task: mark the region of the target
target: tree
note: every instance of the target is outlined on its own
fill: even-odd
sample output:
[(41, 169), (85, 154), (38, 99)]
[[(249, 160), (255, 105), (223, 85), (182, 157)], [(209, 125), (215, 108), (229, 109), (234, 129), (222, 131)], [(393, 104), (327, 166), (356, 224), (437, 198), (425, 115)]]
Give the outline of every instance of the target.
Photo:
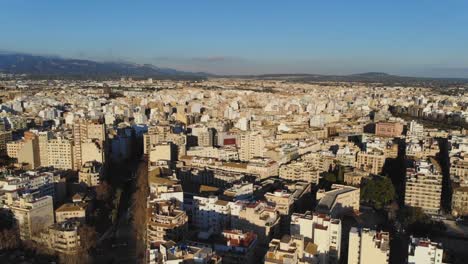
[(18, 247), (19, 243), (19, 229), (18, 231), (16, 220), (13, 215), (11, 211), (6, 209), (0, 209), (0, 250), (7, 249), (12, 249)]
[(133, 227), (136, 233), (137, 239), (136, 238), (137, 246), (137, 257), (143, 262), (145, 251), (146, 236), (147, 212), (147, 198), (149, 194), (148, 175), (148, 165), (147, 160), (140, 162), (136, 173), (137, 177), (136, 190), (133, 195), (134, 206), (133, 209)]
[(363, 201), (374, 207), (376, 209), (382, 209), (386, 205), (395, 199), (395, 190), (393, 185), (391, 181), (388, 177), (380, 176), (375, 176), (368, 180), (367, 180), (361, 188), (361, 201)]
[(112, 187), (105, 181), (104, 181), (98, 185), (95, 190), (96, 190), (96, 199), (98, 200), (105, 201), (105, 202), (109, 201), (112, 195)]
[(79, 227), (78, 232), (80, 239), (80, 247), (77, 255), (81, 259), (81, 263), (86, 263), (90, 262), (89, 257), (89, 250), (95, 247), (97, 242), (97, 233), (94, 227), (87, 225), (83, 225)]

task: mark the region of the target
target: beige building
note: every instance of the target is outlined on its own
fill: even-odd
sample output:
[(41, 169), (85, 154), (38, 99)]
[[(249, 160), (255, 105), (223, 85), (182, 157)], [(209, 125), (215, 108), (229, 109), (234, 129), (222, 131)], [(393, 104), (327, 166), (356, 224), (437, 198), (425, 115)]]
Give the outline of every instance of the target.
[(239, 159), (243, 161), (249, 161), (256, 157), (263, 157), (264, 154), (265, 144), (263, 137), (259, 132), (247, 132), (239, 135)]
[(346, 172), (344, 174), (344, 182), (349, 185), (356, 186), (360, 186), (361, 183), (363, 178), (368, 177), (369, 174), (367, 172), (356, 170), (352, 170), (354, 171)]
[(27, 130), (24, 134), (24, 139), (16, 141), (7, 143), (6, 146), (7, 155), (12, 158), (16, 158), (19, 164), (28, 164), (29, 169), (34, 169), (40, 166), (39, 141), (37, 135)]
[(468, 215), (468, 187), (458, 187), (453, 190), (452, 199), (452, 215), (457, 216), (464, 216)]
[(51, 196), (45, 196), (36, 199), (31, 196), (27, 196), (25, 197), (20, 197), (10, 201), (8, 204), (16, 219), (19, 227), (20, 233), (20, 238), (23, 240), (29, 240), (36, 236), (38, 236), (40, 232), (54, 223), (53, 200)]
[(185, 211), (178, 209), (176, 203), (171, 201), (164, 200), (162, 201), (156, 201), (149, 204), (148, 212), (147, 231), (147, 241), (148, 245), (152, 245), (168, 241), (178, 242), (183, 240), (188, 230), (188, 217)]
[(376, 175), (381, 173), (386, 159), (386, 156), (384, 152), (377, 151), (373, 150), (375, 151), (367, 152), (360, 152), (357, 154), (355, 168), (359, 169), (359, 170), (374, 174), (376, 174)]
[(82, 142), (81, 145), (81, 166), (88, 162), (95, 161), (100, 162), (98, 163), (104, 164), (105, 160), (104, 153), (104, 149), (102, 148), (102, 144), (96, 140), (89, 140), (86, 142)]
[(70, 219), (75, 219), (83, 223), (86, 219), (86, 214), (88, 206), (88, 204), (84, 202), (79, 202), (77, 203), (66, 203), (61, 206), (55, 210), (55, 218), (58, 223), (66, 221)]
[(274, 239), (270, 242), (268, 250), (265, 256), (265, 263), (274, 264), (282, 263), (286, 264), (287, 263), (310, 264), (310, 263), (315, 264), (321, 263), (320, 262), (318, 250), (318, 246), (309, 240), (307, 241), (300, 237), (292, 237), (288, 235), (284, 235), (281, 239)]
[(49, 140), (47, 144), (48, 154), (47, 153), (48, 161), (48, 165), (58, 169), (70, 170), (74, 169), (73, 143), (71, 140), (63, 138), (53, 139)]
[(24, 146), (24, 140), (16, 140), (18, 141), (13, 141), (6, 143), (6, 147), (7, 155), (11, 158), (18, 158), (18, 153), (20, 149)]
[(452, 157), (451, 160), (450, 174), (452, 179), (457, 179), (462, 187), (468, 187), (468, 155), (462, 158), (458, 158)]
[(441, 204), (442, 182), (442, 176), (440, 168), (437, 162), (432, 158), (429, 160), (416, 162), (414, 168), (408, 168), (406, 174), (405, 201), (405, 206), (419, 207), (429, 214), (439, 214)]
[(339, 263), (341, 246), (341, 221), (324, 214), (314, 213), (309, 211), (303, 214), (293, 214), (291, 218), (291, 226), (290, 230), (291, 236), (295, 237), (302, 236), (313, 245), (306, 245), (306, 251), (308, 259), (316, 259), (319, 261), (311, 263)]
[(85, 184), (89, 187), (91, 187), (99, 185), (101, 181), (103, 174), (102, 164), (96, 161), (89, 161), (84, 163), (79, 172), (79, 182)]
[(345, 185), (333, 184), (330, 191), (319, 190), (317, 193), (316, 198), (318, 201), (316, 208), (315, 208), (317, 212), (328, 214), (334, 217), (342, 216), (344, 214), (355, 212), (359, 212), (360, 204), (360, 188)]
[(77, 120), (73, 125), (73, 137), (74, 147), (73, 151), (74, 159), (74, 169), (79, 170), (83, 164), (87, 160), (83, 161), (83, 157), (87, 158), (86, 148), (90, 148), (88, 146), (83, 149), (83, 144), (94, 142), (98, 145), (100, 150), (105, 154), (105, 146), (106, 138), (105, 125), (97, 122), (81, 120)]
[(279, 169), (279, 177), (283, 179), (294, 181), (300, 181), (309, 182), (313, 184), (318, 184), (319, 178), (320, 170), (316, 168), (312, 162), (307, 160), (300, 160), (298, 161), (293, 161), (289, 163), (281, 165)]
[(49, 166), (48, 161), (48, 142), (51, 138), (52, 140), (52, 133), (49, 131), (38, 132), (39, 148), (40, 165), (43, 167), (45, 167)]
[(144, 154), (149, 154), (150, 151), (153, 145), (157, 145), (163, 143), (171, 142), (177, 146), (177, 157), (185, 156), (186, 154), (187, 137), (183, 134), (176, 134), (172, 133), (169, 126), (155, 126), (148, 129), (148, 133), (144, 134), (143, 138), (144, 142)]
[(51, 225), (45, 232), (41, 233), (41, 242), (51, 249), (57, 252), (64, 254), (70, 254), (68, 255), (76, 254), (80, 247), (80, 239), (78, 231), (80, 222), (70, 221), (61, 222)]
[(248, 202), (239, 201), (234, 204), (231, 204), (231, 227), (235, 229), (246, 230), (250, 230), (257, 234), (258, 238), (260, 244), (265, 245), (269, 242), (272, 237), (279, 233), (279, 228), (280, 218), (275, 208), (269, 206), (263, 202), (248, 203)]
[(348, 264), (372, 264), (376, 263), (383, 264), (389, 263), (390, 245), (390, 237), (388, 232), (379, 232), (365, 228), (361, 230), (355, 227), (352, 227), (349, 234), (348, 255)]
[(375, 134), (379, 136), (392, 137), (397, 137), (403, 134), (403, 124), (396, 122), (380, 122), (376, 124), (375, 130)]

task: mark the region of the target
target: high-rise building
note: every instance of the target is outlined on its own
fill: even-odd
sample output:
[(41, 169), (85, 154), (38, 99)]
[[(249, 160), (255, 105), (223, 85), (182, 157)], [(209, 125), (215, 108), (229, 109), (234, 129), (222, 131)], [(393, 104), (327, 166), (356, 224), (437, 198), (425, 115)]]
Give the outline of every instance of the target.
[(38, 132), (39, 148), (40, 166), (45, 167), (49, 166), (48, 159), (48, 146), (47, 148), (48, 142), (51, 138), (52, 140), (52, 132), (48, 131)]
[(43, 196), (39, 198), (34, 198), (31, 194), (23, 197), (19, 197), (13, 201), (8, 205), (17, 221), (20, 233), (20, 238), (23, 240), (29, 240), (35, 236), (38, 236), (40, 232), (54, 223), (53, 200), (51, 196)]
[(63, 138), (55, 138), (57, 139), (52, 139), (48, 141), (47, 146), (47, 150), (48, 165), (58, 169), (62, 169), (69, 170), (74, 169), (74, 158), (73, 151), (74, 147), (73, 145), (73, 141)]
[(303, 214), (293, 214), (291, 218), (291, 236), (302, 236), (312, 242), (316, 247), (315, 254), (312, 254), (318, 256), (320, 263), (339, 263), (341, 246), (341, 221), (338, 219), (334, 219), (324, 214), (312, 213), (309, 211)]
[(248, 161), (254, 158), (255, 157), (263, 157), (264, 153), (265, 143), (263, 137), (260, 133), (261, 132), (245, 132), (247, 133), (243, 133), (238, 137), (240, 138), (239, 142), (240, 146), (239, 155), (240, 160), (244, 161)]
[(365, 228), (363, 229), (359, 229), (355, 227), (352, 227), (349, 234), (348, 257), (348, 264), (385, 264), (389, 263), (390, 241), (389, 232), (379, 232)]
[(90, 161), (88, 157), (89, 151), (86, 145), (91, 143), (100, 150), (103, 158), (100, 162), (104, 162), (106, 150), (106, 136), (105, 125), (98, 122), (88, 121), (83, 120), (79, 120), (74, 122), (73, 126), (74, 156), (74, 169), (79, 170), (85, 161)]
[(406, 174), (405, 201), (405, 205), (413, 207), (419, 207), (428, 214), (439, 214), (441, 204), (442, 182), (442, 176), (440, 167), (435, 159), (431, 158), (428, 160), (424, 160), (415, 162), (414, 168), (408, 168)]

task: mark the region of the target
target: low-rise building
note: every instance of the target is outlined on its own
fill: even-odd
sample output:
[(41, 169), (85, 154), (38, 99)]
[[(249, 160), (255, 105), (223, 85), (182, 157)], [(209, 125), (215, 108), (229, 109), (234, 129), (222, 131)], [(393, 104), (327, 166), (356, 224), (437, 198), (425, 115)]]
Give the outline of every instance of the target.
[(80, 237), (78, 233), (80, 222), (72, 220), (68, 220), (70, 221), (61, 222), (51, 225), (45, 232), (41, 233), (41, 242), (51, 249), (57, 252), (70, 255), (75, 254), (80, 250)]
[(360, 202), (360, 189), (352, 186), (341, 185), (337, 184), (333, 184), (330, 191), (319, 190), (316, 197), (318, 201), (316, 208), (316, 211), (321, 213), (328, 214), (334, 217), (337, 217), (347, 213), (355, 212), (359, 212)]
[(422, 238), (411, 237), (411, 239), (408, 248), (408, 264), (425, 264), (429, 263), (434, 264), (443, 264), (443, 255), (444, 251), (441, 243), (432, 242), (431, 240)]

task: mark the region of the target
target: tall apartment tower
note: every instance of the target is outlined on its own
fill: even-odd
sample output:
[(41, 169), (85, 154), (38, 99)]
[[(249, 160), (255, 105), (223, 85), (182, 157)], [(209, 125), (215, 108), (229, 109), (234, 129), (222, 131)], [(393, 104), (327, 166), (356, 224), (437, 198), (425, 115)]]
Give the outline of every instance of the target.
[(79, 170), (83, 164), (87, 161), (86, 156), (83, 150), (83, 145), (92, 142), (96, 143), (99, 148), (100, 146), (101, 152), (105, 157), (106, 142), (106, 138), (105, 125), (95, 121), (77, 120), (73, 125), (74, 154), (74, 169)]
[(242, 133), (239, 138), (240, 148), (239, 152), (239, 156), (240, 160), (244, 161), (248, 161), (254, 158), (255, 157), (263, 157), (264, 153), (265, 143), (263, 137), (260, 133), (261, 132), (248, 132), (246, 133)]
[(385, 264), (389, 263), (389, 259), (390, 247), (389, 243), (390, 241), (389, 232), (379, 232), (365, 228), (361, 230), (355, 227), (352, 227), (349, 234), (348, 259), (348, 264)]
[(39, 140), (37, 135), (35, 133), (28, 131), (27, 130), (24, 134), (24, 145), (19, 149), (18, 154), (18, 163), (25, 163), (29, 164), (30, 168), (34, 169), (40, 166)]
[(442, 182), (442, 178), (441, 169), (438, 163), (433, 157), (429, 159), (415, 162), (414, 168), (407, 168), (406, 174), (405, 201), (405, 206), (420, 207), (426, 214), (438, 214), (440, 210), (441, 206)]
[(48, 162), (48, 142), (51, 138), (52, 140), (52, 133), (49, 131), (38, 132), (39, 150), (39, 158), (40, 164), (43, 168), (44, 167), (50, 166)]

